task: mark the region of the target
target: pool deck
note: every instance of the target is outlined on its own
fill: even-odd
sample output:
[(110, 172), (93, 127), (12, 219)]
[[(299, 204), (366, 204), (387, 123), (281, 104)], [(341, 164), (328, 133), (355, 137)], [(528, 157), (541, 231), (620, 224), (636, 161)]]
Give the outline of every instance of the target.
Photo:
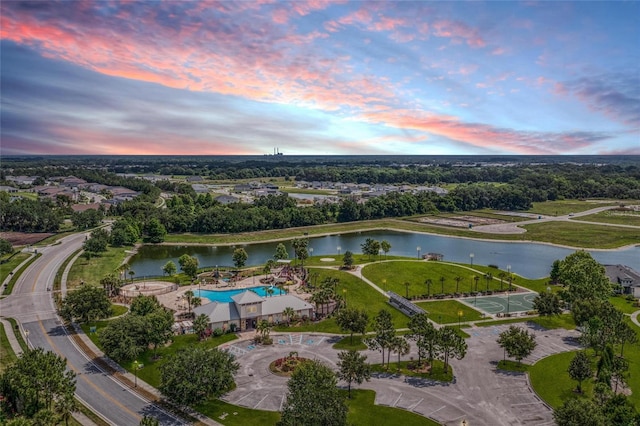
[[(253, 287), (265, 287), (259, 280), (264, 276), (254, 276), (237, 281), (232, 284), (220, 281), (220, 284), (206, 283), (208, 284), (197, 284), (186, 286), (181, 286), (175, 291), (156, 296), (162, 305), (173, 310), (178, 314), (187, 311), (187, 305), (183, 298), (184, 293), (190, 290), (195, 293), (199, 290), (219, 291), (245, 289)], [(300, 282), (294, 284), (286, 287), (289, 293), (307, 301), (311, 294), (300, 291)], [(209, 299), (202, 297), (202, 305), (210, 303)]]

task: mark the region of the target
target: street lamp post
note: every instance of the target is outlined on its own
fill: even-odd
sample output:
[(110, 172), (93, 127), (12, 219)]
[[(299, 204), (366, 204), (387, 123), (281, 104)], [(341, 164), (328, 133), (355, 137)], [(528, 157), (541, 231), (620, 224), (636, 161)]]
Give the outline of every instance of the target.
[(24, 334), (25, 334), (27, 349), (29, 346), (29, 334), (30, 334), (29, 330), (25, 329)]
[(420, 258), (421, 247), (419, 246), (416, 247), (418, 258)]
[(459, 329), (461, 329), (461, 318), (463, 314), (463, 312), (464, 311), (460, 310), (458, 312), (459, 325)]
[(342, 291), (343, 291), (345, 306), (346, 308), (347, 304), (347, 289), (343, 289)]
[(508, 277), (509, 286), (508, 287), (508, 292), (512, 291), (511, 290), (512, 279), (511, 274), (511, 264), (507, 265)]
[(139, 363), (136, 359), (133, 364), (134, 374), (134, 387), (137, 388), (137, 371), (143, 367), (143, 364)]
[(341, 253), (341, 246), (337, 246), (338, 255), (342, 254)]
[(507, 294), (507, 316), (509, 316), (510, 306), (510, 291), (508, 291)]
[(472, 267), (473, 265), (473, 260), (475, 255), (473, 254), (475, 253), (470, 253), (470, 263)]
[(385, 279), (382, 280), (384, 290), (386, 293), (386, 286), (387, 280)]
[(311, 246), (309, 249), (310, 257), (313, 256), (313, 252), (314, 250)]

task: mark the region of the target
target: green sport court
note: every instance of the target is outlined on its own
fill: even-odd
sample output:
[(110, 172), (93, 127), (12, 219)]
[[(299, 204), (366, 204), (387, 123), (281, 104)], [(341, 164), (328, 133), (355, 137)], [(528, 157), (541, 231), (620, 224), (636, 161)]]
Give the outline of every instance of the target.
[(528, 311), (533, 310), (533, 301), (538, 294), (534, 292), (524, 293), (511, 294), (508, 296), (496, 296), (494, 295), (490, 296), (470, 297), (464, 298), (459, 300), (468, 305), (492, 315), (503, 313), (525, 312)]

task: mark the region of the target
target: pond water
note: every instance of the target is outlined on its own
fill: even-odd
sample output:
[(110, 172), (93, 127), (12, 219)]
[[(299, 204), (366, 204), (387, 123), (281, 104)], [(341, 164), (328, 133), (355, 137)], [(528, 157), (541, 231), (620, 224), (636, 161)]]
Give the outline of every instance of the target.
[[(312, 256), (335, 256), (349, 250), (355, 253), (362, 253), (360, 245), (368, 238), (388, 241), (391, 245), (390, 255), (417, 257), (421, 254), (432, 252), (444, 254), (444, 261), (472, 263), (470, 255), (473, 254), (473, 263), (480, 265), (493, 264), (504, 270), (510, 264), (512, 272), (530, 278), (540, 278), (548, 275), (554, 260), (564, 258), (576, 250), (537, 243), (494, 242), (408, 232), (386, 231), (370, 231), (309, 238), (309, 249), (313, 249)], [(173, 260), (178, 266), (178, 258), (184, 253), (197, 257), (201, 267), (232, 266), (232, 253), (235, 248), (242, 247), (248, 252), (247, 266), (263, 264), (275, 254), (276, 242), (268, 243), (242, 244), (227, 246), (143, 246), (129, 262), (137, 276), (162, 275), (162, 266), (169, 260)], [(589, 250), (593, 257), (603, 264), (625, 264), (640, 272), (640, 245), (622, 250)], [(290, 258), (294, 258), (290, 241), (283, 242), (288, 250)]]

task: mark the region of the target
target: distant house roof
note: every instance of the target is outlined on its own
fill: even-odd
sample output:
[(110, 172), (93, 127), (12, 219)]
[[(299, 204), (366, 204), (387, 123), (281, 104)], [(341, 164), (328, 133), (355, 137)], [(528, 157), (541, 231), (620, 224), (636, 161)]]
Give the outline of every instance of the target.
[(199, 184), (195, 183), (191, 185), (193, 189), (196, 193), (207, 193), (209, 190), (207, 186), (203, 184)]
[(253, 291), (248, 290), (236, 295), (231, 297), (234, 302), (239, 305), (257, 303), (263, 302), (263, 298), (259, 296)]
[(640, 287), (640, 273), (625, 265), (618, 264), (616, 265), (605, 265), (605, 272), (610, 281), (615, 284), (618, 284), (624, 287)]
[(9, 186), (0, 186), (0, 191), (8, 192), (11, 193), (20, 191), (17, 188)]
[(222, 204), (228, 204), (238, 202), (239, 200), (238, 198), (233, 196), (227, 195), (222, 195), (215, 197), (216, 198), (214, 199)]

